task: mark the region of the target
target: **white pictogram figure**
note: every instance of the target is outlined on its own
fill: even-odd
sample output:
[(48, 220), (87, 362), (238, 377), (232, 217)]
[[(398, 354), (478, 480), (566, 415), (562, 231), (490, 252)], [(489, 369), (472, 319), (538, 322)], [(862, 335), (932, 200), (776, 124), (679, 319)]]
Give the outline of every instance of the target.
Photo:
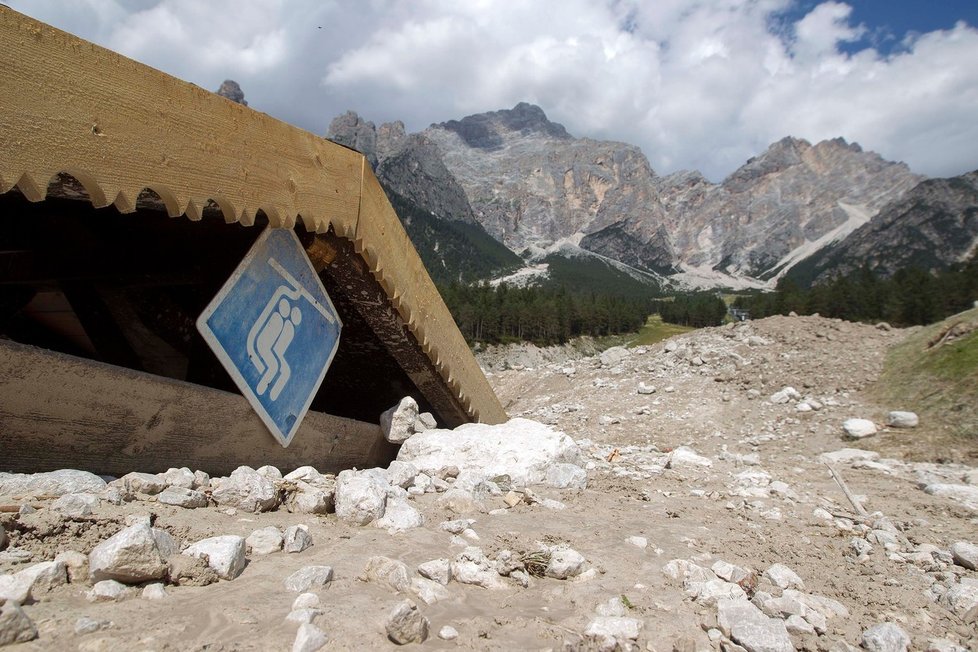
[(335, 321), (322, 305), (303, 288), (273, 257), (268, 262), (289, 284), (278, 286), (250, 330), (246, 344), (249, 358), (261, 376), (255, 390), (259, 397), (271, 386), (269, 397), (274, 402), (279, 396), (291, 377), (291, 368), (285, 358), (286, 351), (294, 339), (296, 329), (302, 320), (302, 312), (297, 304), (302, 296), (331, 323)]

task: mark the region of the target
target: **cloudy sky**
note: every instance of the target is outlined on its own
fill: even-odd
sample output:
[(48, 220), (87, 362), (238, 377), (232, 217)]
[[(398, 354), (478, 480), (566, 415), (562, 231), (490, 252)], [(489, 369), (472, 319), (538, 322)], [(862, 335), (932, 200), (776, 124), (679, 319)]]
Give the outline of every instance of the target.
[(931, 176), (949, 176), (978, 168), (978, 0), (853, 0), (847, 3), (794, 0), (168, 0), (4, 0), (15, 9), (213, 91), (226, 77), (239, 81), (251, 107), (321, 135), (333, 117), (351, 108), (376, 123), (401, 119), (412, 132), (438, 122), (528, 101), (540, 105), (552, 120), (563, 123), (573, 135), (620, 140), (639, 145), (660, 174), (695, 168), (717, 181), (780, 138), (790, 135), (814, 141), (840, 136)]

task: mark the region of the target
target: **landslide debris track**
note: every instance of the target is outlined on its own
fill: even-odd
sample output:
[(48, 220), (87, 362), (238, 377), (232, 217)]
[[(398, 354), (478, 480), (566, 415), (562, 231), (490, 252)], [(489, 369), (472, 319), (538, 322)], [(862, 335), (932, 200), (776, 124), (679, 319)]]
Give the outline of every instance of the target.
[[(509, 364), (501, 350), (492, 350), (490, 380), (514, 421), (502, 427), (465, 426), (453, 433), (417, 427), (391, 468), (323, 476), (305, 467), (283, 477), (274, 469), (241, 469), (227, 480), (173, 471), (165, 477), (145, 474), (77, 491), (98, 500), (54, 498), (52, 484), (0, 477), (0, 506), (32, 505), (36, 513), (0, 512), (10, 542), (0, 561), (0, 597), (28, 580), (35, 585), (20, 614), (7, 602), (2, 627), (24, 629), (27, 616), (38, 636), (20, 649), (320, 649), (380, 649), (414, 641), (432, 649), (709, 650), (965, 650), (978, 649), (978, 469), (959, 464), (892, 459), (902, 443), (927, 431), (924, 419), (917, 428), (886, 428), (888, 411), (915, 409), (912, 405), (878, 405), (868, 398), (890, 348), (906, 339), (908, 331), (809, 317), (777, 317), (685, 334), (649, 347), (614, 348), (586, 358), (570, 347), (546, 354), (517, 347)], [(153, 559), (138, 562), (157, 576), (94, 588), (81, 574), (85, 554), (102, 569), (123, 563), (95, 544), (120, 530)], [(859, 441), (843, 439), (842, 423), (852, 417), (874, 421), (880, 432)], [(82, 555), (61, 555), (71, 582), (52, 581), (56, 569), (24, 571), (71, 548)], [(832, 478), (826, 461), (842, 476), (858, 505), (853, 505)], [(213, 551), (209, 567), (186, 554), (201, 548)], [(180, 568), (159, 561), (185, 548)], [(187, 545), (217, 535), (223, 538), (188, 550)], [(956, 457), (934, 449), (932, 460)]]

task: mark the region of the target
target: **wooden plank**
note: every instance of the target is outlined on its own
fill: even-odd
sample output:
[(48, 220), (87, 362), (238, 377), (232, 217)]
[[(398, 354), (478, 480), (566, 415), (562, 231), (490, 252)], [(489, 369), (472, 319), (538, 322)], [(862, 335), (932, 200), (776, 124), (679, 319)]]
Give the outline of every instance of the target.
[(338, 233), (351, 233), (357, 217), (362, 155), (20, 14), (0, 4), (0, 145), (0, 193), (16, 184), (34, 201), (42, 198), (49, 182), (61, 171), (79, 180), (97, 207), (114, 204), (125, 213), (134, 209), (141, 190), (150, 188), (159, 195), (171, 216), (200, 214), (208, 199), (216, 201), (229, 221), (251, 222), (259, 209), (265, 212), (273, 225), (292, 225), (300, 213), (308, 230), (324, 232), (332, 221)]
[(289, 448), (282, 449), (242, 396), (0, 340), (0, 471), (36, 472), (66, 468), (76, 468), (115, 476), (134, 470), (157, 472), (188, 465), (215, 475), (225, 475), (240, 465), (275, 465), (285, 472), (307, 463), (326, 473), (353, 467), (386, 466), (397, 450), (383, 439), (379, 426), (310, 411)]

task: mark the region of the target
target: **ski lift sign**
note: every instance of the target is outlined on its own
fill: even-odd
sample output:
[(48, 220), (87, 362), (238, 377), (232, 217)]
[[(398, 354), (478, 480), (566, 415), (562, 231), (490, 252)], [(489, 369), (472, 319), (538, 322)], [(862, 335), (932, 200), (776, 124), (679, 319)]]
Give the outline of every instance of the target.
[(268, 227), (259, 237), (232, 275), (197, 320), (197, 329), (265, 424), (283, 447), (289, 445), (319, 388), (338, 347), (342, 324), (329, 296), (293, 230)]

